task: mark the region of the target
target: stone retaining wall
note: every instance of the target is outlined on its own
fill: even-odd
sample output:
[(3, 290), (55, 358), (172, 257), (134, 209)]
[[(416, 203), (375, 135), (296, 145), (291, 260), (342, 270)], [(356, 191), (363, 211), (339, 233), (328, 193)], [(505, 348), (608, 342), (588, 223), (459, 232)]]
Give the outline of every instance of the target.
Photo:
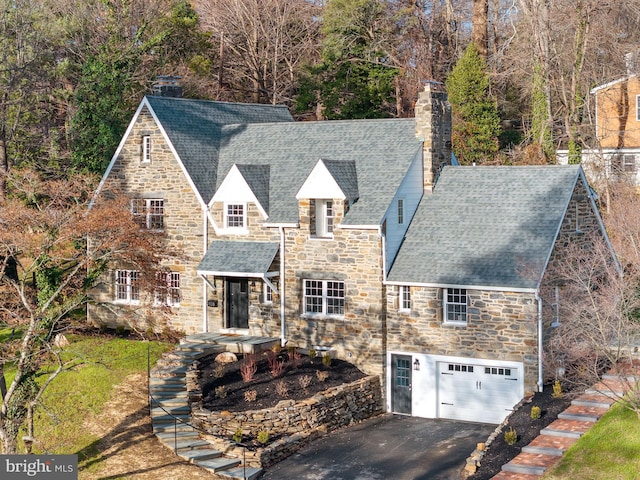
[[(383, 413), (380, 379), (378, 376), (369, 376), (348, 384), (331, 388), (302, 401), (284, 400), (272, 408), (239, 412), (212, 412), (202, 407), (200, 388), (194, 381), (197, 374), (192, 370), (187, 374), (189, 397), (192, 401), (192, 423), (196, 428), (208, 433), (204, 436), (214, 447), (227, 455), (245, 459), (247, 465), (263, 468), (278, 462), (300, 448), (307, 442), (322, 434)], [(267, 431), (271, 437), (285, 436), (265, 447), (252, 451), (245, 451), (229, 439), (239, 427), (245, 436), (255, 436), (261, 431)]]

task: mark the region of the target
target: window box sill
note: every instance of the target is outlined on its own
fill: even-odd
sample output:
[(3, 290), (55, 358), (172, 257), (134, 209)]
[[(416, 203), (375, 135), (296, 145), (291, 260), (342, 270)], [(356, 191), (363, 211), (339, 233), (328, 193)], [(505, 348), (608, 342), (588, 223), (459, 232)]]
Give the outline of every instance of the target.
[(467, 322), (460, 322), (446, 321), (442, 323), (442, 326), (448, 328), (465, 328), (469, 325), (468, 324)]
[(300, 318), (307, 320), (344, 320), (344, 315), (329, 314), (313, 313), (305, 313), (300, 315)]

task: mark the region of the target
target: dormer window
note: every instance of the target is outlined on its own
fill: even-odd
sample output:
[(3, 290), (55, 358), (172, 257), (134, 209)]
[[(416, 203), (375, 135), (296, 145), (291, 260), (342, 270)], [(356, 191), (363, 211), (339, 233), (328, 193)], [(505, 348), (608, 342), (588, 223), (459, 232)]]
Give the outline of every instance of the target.
[(246, 226), (246, 210), (244, 204), (231, 203), (226, 205), (225, 212), (225, 224), (226, 228), (233, 229), (244, 229)]
[(144, 163), (150, 163), (151, 161), (151, 136), (147, 135), (146, 135), (142, 137), (142, 153), (141, 162)]
[(315, 202), (315, 218), (316, 236), (329, 238), (333, 236), (335, 214), (334, 209), (334, 202), (331, 200), (316, 199)]

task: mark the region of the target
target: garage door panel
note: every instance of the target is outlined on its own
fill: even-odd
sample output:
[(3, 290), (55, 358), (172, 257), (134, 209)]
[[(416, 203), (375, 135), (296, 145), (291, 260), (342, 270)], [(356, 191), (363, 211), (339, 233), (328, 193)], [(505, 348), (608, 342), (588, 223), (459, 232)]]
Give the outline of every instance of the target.
[(440, 362), (438, 368), (438, 416), (442, 418), (493, 423), (500, 423), (520, 399), (520, 388), (521, 380), (518, 375), (518, 369), (476, 364), (463, 364), (447, 362)]

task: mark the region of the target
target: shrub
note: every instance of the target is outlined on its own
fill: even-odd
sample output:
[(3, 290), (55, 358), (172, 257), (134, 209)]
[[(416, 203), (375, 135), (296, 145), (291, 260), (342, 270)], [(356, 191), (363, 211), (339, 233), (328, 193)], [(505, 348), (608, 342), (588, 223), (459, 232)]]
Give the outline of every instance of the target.
[(240, 368), (241, 375), (244, 382), (250, 382), (254, 377), (257, 370), (257, 366), (255, 356), (256, 355), (250, 354), (245, 356), (241, 365)]
[(226, 397), (227, 396), (227, 392), (226, 391), (225, 386), (219, 386), (215, 387), (215, 396), (218, 398), (222, 399)]
[(241, 428), (237, 428), (233, 435), (232, 440), (236, 443), (242, 443), (243, 435), (242, 429)]
[(324, 353), (322, 357), (322, 362), (325, 367), (330, 367), (332, 362), (331, 355), (327, 352), (328, 353)]
[(511, 426), (510, 428), (506, 433), (505, 431), (504, 438), (505, 442), (509, 445), (513, 445), (517, 442), (518, 436), (517, 438), (517, 433)]
[(289, 357), (292, 364), (294, 368), (299, 368), (302, 364), (302, 355), (298, 352), (295, 349), (290, 355)]
[(247, 402), (253, 402), (256, 400), (257, 396), (257, 391), (255, 390), (249, 390), (244, 392), (244, 397)]
[(281, 380), (275, 385), (276, 393), (281, 397), (287, 397), (288, 395), (288, 387), (285, 381)]
[(281, 350), (282, 348), (279, 343), (278, 345), (277, 343), (273, 345), (272, 345), (270, 349), (270, 351), (276, 354), (277, 355)]
[(281, 360), (280, 361), (276, 361), (270, 368), (270, 373), (273, 378), (277, 378), (283, 375), (285, 368), (285, 362)]
[(325, 382), (329, 376), (329, 372), (325, 371), (317, 370), (316, 373), (317, 379), (321, 382)]
[(264, 445), (264, 444), (268, 443), (270, 435), (269, 434), (267, 431), (262, 430), (259, 432), (258, 433), (256, 438), (258, 442)]
[(317, 357), (317, 353), (315, 349), (311, 348), (310, 348), (308, 352), (308, 355), (311, 360), (315, 359)]
[(531, 419), (540, 419), (541, 415), (541, 408), (538, 406), (533, 406), (531, 409), (530, 415)]
[(212, 374), (214, 378), (221, 378), (224, 376), (225, 370), (225, 365), (221, 363), (215, 363)]
[(312, 380), (311, 376), (307, 375), (306, 375), (299, 377), (298, 381), (300, 385), (301, 388), (306, 392)]
[(559, 380), (555, 380), (555, 381), (553, 385), (553, 391), (552, 396), (555, 398), (560, 398), (563, 396), (562, 387)]

